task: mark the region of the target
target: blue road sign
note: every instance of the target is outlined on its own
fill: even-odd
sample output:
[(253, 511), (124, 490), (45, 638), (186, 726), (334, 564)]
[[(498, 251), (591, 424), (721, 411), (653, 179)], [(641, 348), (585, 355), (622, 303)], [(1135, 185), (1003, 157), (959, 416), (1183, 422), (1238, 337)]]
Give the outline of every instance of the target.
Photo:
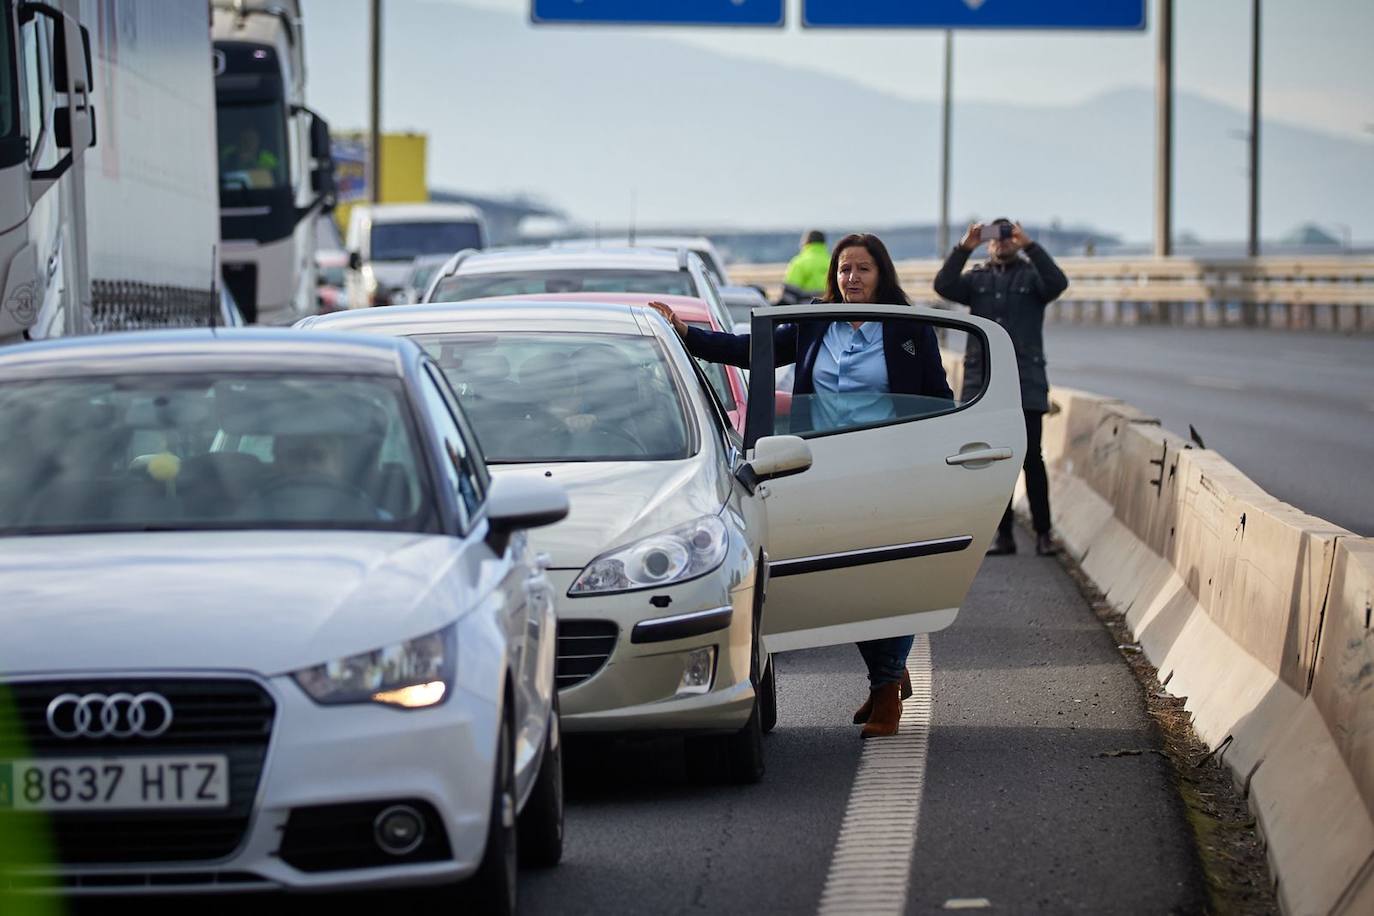
[(823, 28), (1033, 29), (1142, 30), (1146, 23), (1146, 0), (803, 0), (803, 26)]
[(531, 17), (534, 23), (580, 24), (604, 24), (764, 26), (781, 27), (784, 17), (784, 0), (532, 0)]

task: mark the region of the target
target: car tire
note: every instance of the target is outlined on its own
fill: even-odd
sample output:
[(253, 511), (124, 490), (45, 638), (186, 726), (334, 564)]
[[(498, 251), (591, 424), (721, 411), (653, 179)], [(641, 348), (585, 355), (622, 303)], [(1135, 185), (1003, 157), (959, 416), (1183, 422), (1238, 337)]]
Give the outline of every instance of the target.
[(757, 692), (749, 720), (740, 731), (722, 738), (729, 782), (737, 784), (751, 784), (759, 782), (763, 777), (765, 769), (761, 704)]
[(764, 734), (771, 732), (776, 725), (778, 713), (777, 690), (777, 674), (775, 661), (771, 653), (767, 658), (765, 671), (760, 684), (760, 695), (761, 729)]
[(564, 810), (563, 747), (557, 697), (555, 693), (539, 774), (523, 811), (519, 814), (518, 833), (521, 865), (543, 868), (555, 867), (561, 860), (564, 842)]
[(689, 737), (684, 740), (684, 759), (686, 775), (689, 782), (699, 785), (711, 785), (723, 782), (728, 766), (724, 756), (723, 739), (719, 736), (709, 736)]
[(511, 916), (516, 912), (517, 892), (518, 846), (513, 750), (513, 731), (507, 718), (502, 723), (499, 741), (498, 762), (484, 855), (477, 873), (462, 885), (458, 895), (465, 910), (477, 912)]

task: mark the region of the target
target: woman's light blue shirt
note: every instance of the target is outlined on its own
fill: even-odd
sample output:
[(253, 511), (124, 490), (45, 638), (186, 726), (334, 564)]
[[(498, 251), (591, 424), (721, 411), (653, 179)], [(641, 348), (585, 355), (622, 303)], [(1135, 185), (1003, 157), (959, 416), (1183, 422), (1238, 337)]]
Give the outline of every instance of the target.
[(881, 322), (864, 322), (856, 329), (848, 321), (831, 323), (825, 334), (813, 368), (813, 383), (816, 395), (812, 417), (814, 428), (822, 430), (854, 427), (890, 419), (895, 415), (889, 392), (890, 388), (883, 346), (883, 330)]

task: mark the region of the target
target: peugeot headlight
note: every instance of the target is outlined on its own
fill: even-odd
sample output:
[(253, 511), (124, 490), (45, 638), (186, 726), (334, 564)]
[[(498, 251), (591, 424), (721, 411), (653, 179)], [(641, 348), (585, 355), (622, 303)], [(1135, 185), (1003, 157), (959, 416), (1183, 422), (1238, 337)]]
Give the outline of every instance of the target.
[(727, 552), (728, 534), (725, 524), (716, 516), (706, 516), (645, 538), (597, 557), (583, 569), (569, 590), (570, 597), (657, 587), (697, 577), (719, 566)]
[(374, 702), (405, 708), (422, 708), (436, 705), (444, 699), (453, 680), (456, 664), (455, 626), (451, 625), (440, 631), (329, 662), (296, 672), (293, 676), (298, 685), (317, 702), (324, 705)]

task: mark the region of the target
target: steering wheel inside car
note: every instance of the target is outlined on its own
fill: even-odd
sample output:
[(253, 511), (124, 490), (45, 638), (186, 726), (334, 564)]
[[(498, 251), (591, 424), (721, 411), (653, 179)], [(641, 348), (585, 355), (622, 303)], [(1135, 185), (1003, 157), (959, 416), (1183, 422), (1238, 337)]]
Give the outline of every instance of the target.
[(340, 520), (382, 519), (383, 515), (375, 502), (363, 489), (332, 478), (309, 475), (294, 474), (277, 477), (258, 489), (258, 499), (271, 515), (292, 518)]

